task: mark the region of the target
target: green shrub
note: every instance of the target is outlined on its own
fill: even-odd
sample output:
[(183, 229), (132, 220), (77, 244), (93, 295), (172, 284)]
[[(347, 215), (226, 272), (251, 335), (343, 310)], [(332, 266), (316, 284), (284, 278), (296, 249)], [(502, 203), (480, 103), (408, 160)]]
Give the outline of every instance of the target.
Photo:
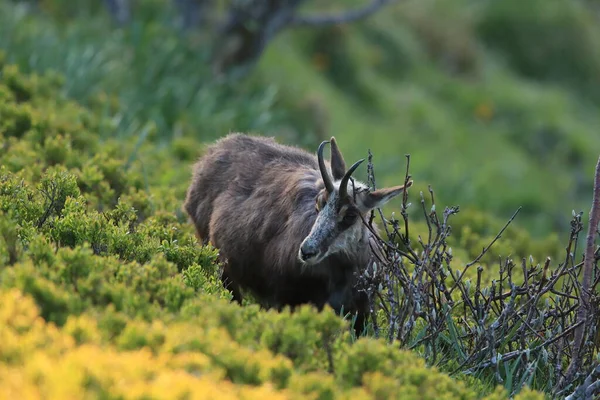
[[(51, 398), (111, 397), (120, 398), (260, 398), (383, 398), (387, 397), (473, 399), (490, 389), (477, 390), (427, 365), (414, 353), (388, 345), (382, 340), (367, 338), (354, 341), (349, 332), (349, 324), (328, 308), (321, 313), (309, 306), (279, 312), (262, 310), (255, 304), (244, 306), (229, 302), (230, 296), (219, 283), (218, 250), (198, 244), (192, 227), (179, 211), (189, 176), (188, 160), (177, 160), (181, 150), (141, 144), (125, 138), (120, 142), (99, 140), (99, 129), (110, 124), (95, 114), (62, 98), (52, 78), (23, 76), (9, 67), (9, 74), (0, 74), (0, 93), (14, 93), (0, 99), (0, 110), (18, 109), (33, 123), (26, 129), (2, 126), (0, 136), (11, 139), (0, 150), (0, 334), (0, 397), (14, 398), (44, 396)], [(14, 151), (35, 161), (17, 166)], [(142, 167), (149, 158), (160, 164), (149, 171)]]

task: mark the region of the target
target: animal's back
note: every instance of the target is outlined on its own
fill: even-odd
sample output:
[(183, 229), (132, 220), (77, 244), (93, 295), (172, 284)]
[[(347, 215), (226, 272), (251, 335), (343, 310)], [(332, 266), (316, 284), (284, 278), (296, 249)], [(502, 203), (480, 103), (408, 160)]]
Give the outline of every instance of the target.
[(237, 133), (232, 133), (219, 140), (207, 147), (204, 154), (195, 165), (192, 181), (188, 191), (184, 206), (196, 227), (198, 235), (202, 241), (207, 242), (210, 238), (210, 222), (216, 204), (216, 200), (226, 192), (232, 193), (241, 198), (248, 198), (256, 189), (261, 182), (270, 179), (272, 174), (279, 176), (287, 171), (293, 171), (300, 172), (304, 170), (315, 171), (311, 173), (318, 179), (317, 171), (318, 165), (314, 156), (299, 148), (280, 145), (271, 138), (254, 136)]

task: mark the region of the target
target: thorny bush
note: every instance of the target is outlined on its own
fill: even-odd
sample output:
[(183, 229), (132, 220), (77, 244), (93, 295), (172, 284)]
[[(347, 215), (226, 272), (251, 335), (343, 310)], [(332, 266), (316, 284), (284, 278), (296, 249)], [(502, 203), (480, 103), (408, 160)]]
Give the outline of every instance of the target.
[[(404, 193), (400, 221), (393, 215), (388, 220), (381, 210), (374, 211), (365, 223), (372, 228), (377, 213), (383, 222), (383, 232), (376, 242), (386, 256), (363, 273), (359, 280), (361, 289), (367, 292), (371, 301), (372, 325), (375, 334), (404, 347), (420, 351), (431, 365), (451, 366), (451, 374), (469, 375), (503, 384), (512, 395), (527, 385), (561, 397), (573, 391), (571, 398), (589, 398), (600, 393), (600, 367), (593, 368), (598, 364), (598, 298), (595, 294), (600, 278), (598, 267), (600, 248), (592, 247), (592, 283), (588, 290), (590, 307), (582, 310), (582, 268), (585, 262), (578, 257), (580, 235), (583, 228), (582, 213), (573, 213), (570, 232), (563, 258), (557, 262), (548, 257), (541, 263), (535, 263), (533, 257), (518, 259), (499, 257), (497, 270), (491, 271), (492, 279), (483, 279), (485, 266), (479, 263), (517, 215), (520, 207), (495, 237), (474, 260), (457, 269), (452, 265), (453, 255), (449, 241), (452, 230), (449, 220), (460, 211), (458, 207), (447, 207), (440, 213), (437, 209), (433, 190), (429, 186), (429, 196), (420, 193), (420, 205), (427, 228), (426, 234), (411, 241), (409, 217), (408, 190)], [(376, 184), (372, 156), (369, 150), (368, 183), (374, 189)], [(578, 348), (574, 335), (579, 327), (585, 334)], [(600, 234), (597, 219), (590, 232), (592, 239)], [(407, 154), (406, 183), (409, 179), (410, 156)], [(577, 318), (580, 311), (585, 312), (585, 318)], [(570, 364), (576, 365), (575, 370), (567, 371)]]

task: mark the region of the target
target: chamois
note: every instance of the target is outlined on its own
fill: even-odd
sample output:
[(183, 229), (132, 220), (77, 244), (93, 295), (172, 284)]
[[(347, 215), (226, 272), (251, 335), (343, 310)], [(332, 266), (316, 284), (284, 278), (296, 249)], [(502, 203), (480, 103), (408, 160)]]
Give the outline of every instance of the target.
[[(207, 147), (204, 154), (196, 163), (183, 208), (195, 226), (198, 238), (204, 243), (209, 242), (218, 249), (223, 266), (221, 281), (239, 303), (242, 299), (241, 290), (248, 290), (266, 307), (295, 306), (309, 302), (321, 309), (327, 303), (337, 312), (343, 311), (356, 315), (355, 330), (361, 334), (369, 309), (367, 296), (355, 288), (356, 276), (374, 260), (370, 244), (375, 237), (362, 220), (369, 211), (382, 205), (405, 189), (404, 185), (371, 191), (365, 184), (349, 177), (364, 160), (357, 161), (348, 170), (334, 137), (321, 143), (315, 156), (299, 148), (279, 144), (271, 138), (235, 133), (231, 133)], [(323, 158), (323, 150), (326, 143), (330, 143), (331, 156), (328, 165)]]

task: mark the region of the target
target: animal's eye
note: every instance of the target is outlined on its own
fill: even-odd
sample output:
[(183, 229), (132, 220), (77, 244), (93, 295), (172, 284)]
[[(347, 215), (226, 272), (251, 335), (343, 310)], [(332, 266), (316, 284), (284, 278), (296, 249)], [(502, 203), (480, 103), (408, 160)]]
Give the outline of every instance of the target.
[(348, 226), (353, 224), (356, 220), (358, 216), (357, 212), (352, 210), (348, 210), (344, 216), (342, 220), (343, 225), (347, 225)]

